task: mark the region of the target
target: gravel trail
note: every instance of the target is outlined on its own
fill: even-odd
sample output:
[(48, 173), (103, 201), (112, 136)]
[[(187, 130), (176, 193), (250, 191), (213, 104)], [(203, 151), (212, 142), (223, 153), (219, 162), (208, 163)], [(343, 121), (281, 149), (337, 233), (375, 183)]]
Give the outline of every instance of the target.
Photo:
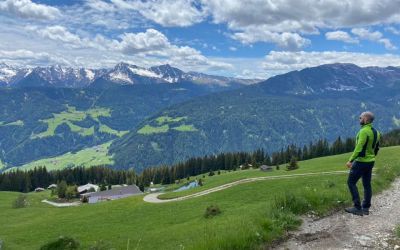
[(299, 230), (295, 232), (290, 236), (289, 240), (273, 248), (274, 249), (300, 249), (298, 250), (318, 249), (400, 249), (400, 240), (394, 234), (395, 227), (400, 224), (400, 178), (398, 178), (390, 188), (373, 197), (370, 215), (362, 216), (357, 216), (349, 214), (343, 211), (337, 212), (329, 216), (319, 219), (314, 219), (307, 217), (303, 217), (303, 224)]

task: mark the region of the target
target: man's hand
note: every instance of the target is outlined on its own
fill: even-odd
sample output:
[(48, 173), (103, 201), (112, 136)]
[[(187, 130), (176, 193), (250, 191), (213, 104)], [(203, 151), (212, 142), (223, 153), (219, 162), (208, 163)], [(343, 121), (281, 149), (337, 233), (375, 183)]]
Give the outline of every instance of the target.
[(352, 167), (352, 162), (348, 161), (346, 164), (347, 167), (350, 168)]

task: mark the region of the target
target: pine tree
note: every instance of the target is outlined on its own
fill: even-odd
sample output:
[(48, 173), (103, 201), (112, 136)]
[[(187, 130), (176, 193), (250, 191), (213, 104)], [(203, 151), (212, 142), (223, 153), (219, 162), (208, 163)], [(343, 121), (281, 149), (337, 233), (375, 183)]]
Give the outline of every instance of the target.
[(291, 159), (289, 163), (289, 165), (287, 165), (287, 170), (294, 170), (299, 168), (297, 160), (295, 157), (291, 157)]

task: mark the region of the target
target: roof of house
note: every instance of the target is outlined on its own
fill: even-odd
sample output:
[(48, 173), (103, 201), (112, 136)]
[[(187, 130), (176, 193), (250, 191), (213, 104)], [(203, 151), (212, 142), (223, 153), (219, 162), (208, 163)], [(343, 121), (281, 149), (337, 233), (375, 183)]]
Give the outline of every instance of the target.
[(112, 190), (108, 190), (97, 192), (83, 194), (83, 196), (91, 197), (95, 197), (114, 196), (119, 195), (136, 194), (140, 194), (143, 192), (135, 185), (131, 185), (127, 186), (117, 187), (110, 189)]
[(91, 190), (89, 189), (94, 188), (97, 192), (99, 188), (99, 187), (100, 186), (96, 185), (88, 183), (88, 184), (80, 186), (77, 189), (79, 193), (80, 193), (86, 190)]

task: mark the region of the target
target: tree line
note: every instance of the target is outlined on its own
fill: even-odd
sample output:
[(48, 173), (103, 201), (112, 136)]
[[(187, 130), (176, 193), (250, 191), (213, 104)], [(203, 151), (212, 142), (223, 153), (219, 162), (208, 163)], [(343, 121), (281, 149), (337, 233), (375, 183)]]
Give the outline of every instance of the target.
[[(234, 171), (240, 168), (246, 168), (251, 167), (256, 168), (262, 165), (276, 166), (290, 162), (293, 158), (297, 160), (305, 160), (313, 158), (350, 152), (354, 149), (355, 141), (352, 137), (344, 140), (339, 136), (331, 145), (326, 139), (321, 139), (303, 146), (290, 145), (279, 151), (269, 154), (263, 149), (259, 149), (252, 152), (223, 153), (201, 157), (193, 157), (184, 162), (169, 166), (150, 167), (146, 169), (138, 176), (133, 170), (115, 170), (105, 166), (99, 166), (87, 168), (81, 167), (62, 169), (64, 170), (49, 171), (44, 167), (39, 167), (32, 170), (25, 171), (17, 170), (0, 174), (0, 191), (9, 191), (28, 192), (33, 190), (38, 187), (46, 187), (51, 184), (63, 181), (70, 185), (82, 185), (88, 183), (92, 183), (101, 185), (134, 184), (138, 185), (141, 190), (153, 184), (171, 184), (178, 180), (202, 174), (210, 173), (221, 170), (230, 170)], [(400, 145), (400, 129), (398, 129), (382, 135), (381, 146), (387, 146)]]
[(81, 185), (89, 183), (104, 185), (131, 184), (135, 184), (137, 180), (137, 174), (132, 170), (115, 170), (105, 166), (94, 166), (96, 167), (85, 168), (83, 167), (69, 168), (61, 170), (49, 171), (44, 167), (37, 167), (31, 170), (26, 171), (18, 170), (11, 171), (0, 174), (0, 191), (8, 191), (29, 192), (34, 190), (35, 188), (40, 187), (45, 188), (52, 184), (56, 184), (64, 181), (70, 185)]

